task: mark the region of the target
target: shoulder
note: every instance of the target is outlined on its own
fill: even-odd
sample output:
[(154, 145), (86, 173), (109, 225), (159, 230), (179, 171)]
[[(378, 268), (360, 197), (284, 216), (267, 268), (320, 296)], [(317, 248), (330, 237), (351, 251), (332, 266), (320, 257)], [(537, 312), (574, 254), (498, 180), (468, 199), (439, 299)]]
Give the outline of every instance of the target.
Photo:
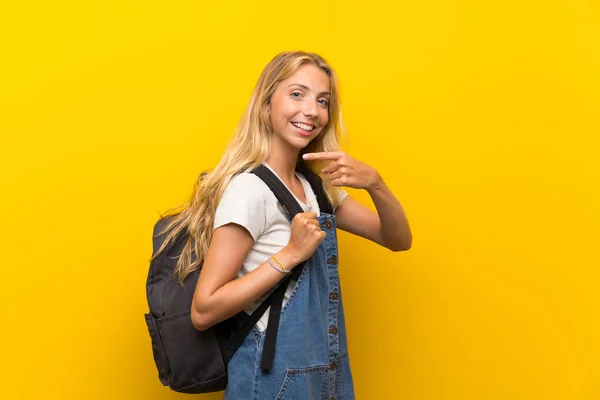
[(257, 175), (250, 173), (240, 173), (232, 178), (228, 183), (219, 202), (216, 210), (213, 230), (229, 223), (235, 223), (244, 227), (249, 231), (254, 240), (264, 233), (271, 223), (273, 216), (273, 210), (274, 206), (271, 197), (274, 197), (264, 182)]
[(268, 187), (266, 185), (259, 177), (252, 173), (248, 172), (244, 172), (236, 175), (231, 179), (226, 188), (226, 191), (231, 191), (247, 189), (252, 189), (252, 192), (256, 192), (260, 193), (268, 191)]
[(273, 195), (268, 187), (259, 177), (252, 173), (244, 172), (233, 177), (227, 185), (222, 195), (221, 202), (225, 201), (261, 203), (267, 204), (271, 202)]

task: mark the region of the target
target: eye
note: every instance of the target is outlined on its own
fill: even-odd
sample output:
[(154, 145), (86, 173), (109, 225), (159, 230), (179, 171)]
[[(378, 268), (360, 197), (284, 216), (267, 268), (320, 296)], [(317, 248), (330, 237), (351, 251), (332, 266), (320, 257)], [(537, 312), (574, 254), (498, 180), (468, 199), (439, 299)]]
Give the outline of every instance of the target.
[(297, 92), (292, 92), (290, 95), (295, 98), (299, 98), (303, 95), (301, 93), (296, 91)]
[(325, 99), (321, 99), (320, 98), (319, 103), (325, 106), (326, 106), (330, 103)]

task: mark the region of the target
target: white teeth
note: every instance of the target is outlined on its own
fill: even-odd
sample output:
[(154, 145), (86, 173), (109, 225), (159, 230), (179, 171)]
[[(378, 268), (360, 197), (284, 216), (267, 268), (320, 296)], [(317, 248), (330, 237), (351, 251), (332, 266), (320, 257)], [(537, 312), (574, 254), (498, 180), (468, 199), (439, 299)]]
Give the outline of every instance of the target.
[(298, 127), (307, 131), (312, 131), (314, 127), (312, 126), (300, 123), (291, 123), (295, 126)]

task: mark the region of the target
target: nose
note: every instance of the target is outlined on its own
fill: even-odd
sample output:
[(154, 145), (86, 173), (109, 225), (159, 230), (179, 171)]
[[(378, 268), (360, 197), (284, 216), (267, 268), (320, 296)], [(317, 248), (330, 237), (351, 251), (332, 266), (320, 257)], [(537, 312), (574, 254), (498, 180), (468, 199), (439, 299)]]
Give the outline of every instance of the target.
[(308, 100), (304, 102), (304, 107), (303, 111), (304, 115), (308, 118), (312, 118), (316, 117), (317, 113), (317, 105), (316, 100), (314, 103), (312, 100)]

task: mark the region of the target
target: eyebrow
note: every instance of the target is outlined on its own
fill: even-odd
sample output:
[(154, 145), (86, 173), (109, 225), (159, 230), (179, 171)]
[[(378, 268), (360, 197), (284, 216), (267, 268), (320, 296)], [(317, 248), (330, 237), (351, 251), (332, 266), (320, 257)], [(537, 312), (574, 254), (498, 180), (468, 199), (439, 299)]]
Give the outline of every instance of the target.
[[(310, 88), (302, 84), (294, 83), (289, 85), (288, 86), (288, 87), (295, 86), (297, 86), (304, 89), (308, 91), (310, 91)], [(318, 94), (320, 95), (318, 96), (324, 96), (322, 95), (330, 96), (330, 92), (322, 92)]]

